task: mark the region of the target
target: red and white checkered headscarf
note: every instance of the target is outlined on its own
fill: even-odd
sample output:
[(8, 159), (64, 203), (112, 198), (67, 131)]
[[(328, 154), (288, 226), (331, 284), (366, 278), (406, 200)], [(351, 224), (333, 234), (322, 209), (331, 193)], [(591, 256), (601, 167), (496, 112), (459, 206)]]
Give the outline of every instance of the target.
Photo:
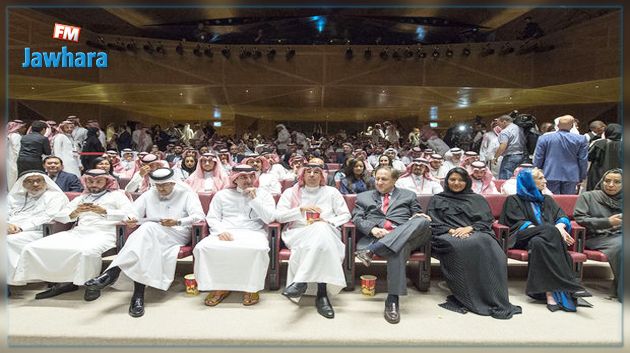
[(211, 160), (215, 162), (212, 172), (213, 172), (213, 177), (214, 189), (217, 191), (221, 190), (229, 186), (229, 179), (223, 168), (221, 163), (217, 155), (210, 153), (206, 153), (200, 156), (195, 170), (185, 181), (193, 190), (198, 191), (203, 190), (205, 182), (204, 172), (202, 165), (205, 160)]
[(7, 123), (7, 135), (9, 134), (18, 132), (20, 128), (21, 128), (26, 125), (25, 124), (22, 120), (14, 120)]
[(438, 181), (430, 174), (431, 167), (428, 160), (424, 158), (415, 158), (407, 167), (406, 171), (400, 176), (401, 178), (406, 177), (413, 174), (413, 169), (415, 165), (421, 165), (426, 166), (426, 168), (422, 176), (427, 179), (431, 180), (435, 180)]
[(235, 188), (237, 187), (236, 183), (236, 179), (242, 175), (254, 175), (254, 186), (257, 187), (258, 185), (258, 180), (256, 176), (256, 170), (252, 167), (248, 165), (244, 164), (240, 164), (234, 166), (229, 177), (229, 184), (228, 188)]
[(89, 193), (87, 185), (87, 181), (94, 178), (104, 178), (108, 181), (105, 186), (105, 190), (112, 191), (118, 190), (119, 188), (118, 184), (115, 178), (111, 175), (105, 171), (101, 169), (92, 169), (85, 172), (81, 178), (81, 182), (83, 186), (83, 193), (85, 194)]
[(271, 167), (269, 161), (263, 156), (262, 156), (256, 155), (258, 156), (254, 156), (243, 159), (241, 163), (246, 164), (251, 160), (259, 160), (261, 163), (261, 171), (262, 173), (266, 173), (270, 168)]
[(320, 164), (316, 164), (308, 163), (298, 170), (298, 174), (297, 181), (291, 189), (292, 190), (291, 203), (292, 208), (298, 207), (301, 201), (301, 191), (305, 184), (305, 173), (313, 169), (321, 171), (320, 187), (326, 185), (327, 177), (327, 173), (324, 169), (324, 165)]

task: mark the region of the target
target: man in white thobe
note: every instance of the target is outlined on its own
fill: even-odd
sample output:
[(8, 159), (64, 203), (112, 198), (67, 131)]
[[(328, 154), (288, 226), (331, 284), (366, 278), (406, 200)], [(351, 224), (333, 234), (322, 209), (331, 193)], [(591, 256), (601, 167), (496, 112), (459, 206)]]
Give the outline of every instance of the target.
[[(281, 235), (282, 239), (291, 252), (288, 268), (286, 287), (282, 294), (289, 298), (297, 298), (304, 294), (318, 294), (315, 302), (318, 313), (327, 318), (334, 318), (334, 311), (327, 294), (336, 294), (347, 285), (342, 266), (345, 248), (341, 240), (340, 227), (351, 219), (351, 215), (341, 193), (335, 188), (326, 185), (326, 176), (324, 170), (324, 163), (321, 159), (313, 158), (300, 171), (297, 184), (284, 191), (278, 203), (276, 215), (276, 221), (287, 224)], [(307, 220), (307, 214), (318, 213), (318, 218)]]
[(72, 139), (73, 123), (69, 121), (64, 121), (58, 125), (59, 133), (54, 138), (52, 142), (52, 154), (60, 158), (63, 163), (65, 172), (73, 174), (80, 178), (81, 177), (80, 164), (76, 150), (76, 146)]
[(496, 151), (499, 147), (500, 144), (498, 138), (501, 128), (497, 125), (498, 120), (494, 119), (491, 124), (491, 130), (485, 133), (484, 133), (481, 144), (479, 153), (480, 161), (486, 162), (490, 167), (490, 169), (494, 177), (497, 178), (498, 177), (499, 167), (501, 163), (503, 157), (501, 155), (496, 163), (491, 163), (494, 157)]
[(423, 158), (416, 158), (408, 165), (407, 170), (395, 183), (396, 187), (410, 190), (416, 193), (416, 195), (436, 194), (442, 192), (443, 189), (438, 180), (432, 177), (429, 170), (429, 162)]
[(269, 263), (269, 242), (264, 225), (274, 221), (275, 202), (271, 194), (254, 186), (256, 170), (246, 164), (233, 167), (230, 177), (230, 186), (216, 193), (211, 201), (206, 219), (211, 234), (196, 245), (193, 252), (195, 258), (194, 271), (199, 290), (212, 291), (203, 302), (210, 307), (218, 304), (233, 291), (245, 291), (242, 303), (247, 306), (255, 304), (259, 301), (259, 291), (264, 289), (266, 275)]
[(66, 118), (66, 120), (72, 122), (73, 126), (72, 125), (71, 135), (70, 137), (73, 144), (73, 150), (78, 151), (76, 152), (81, 152), (84, 143), (87, 137), (87, 129), (81, 126), (80, 119), (73, 115), (71, 115)]
[(7, 224), (7, 241), (8, 259), (7, 284), (12, 285), (24, 285), (24, 282), (15, 282), (13, 278), (21, 254), (24, 247), (31, 242), (43, 238), (43, 232), (42, 225), (53, 220), (55, 215), (63, 209), (69, 202), (67, 197), (54, 181), (41, 171), (27, 171), (20, 176), (7, 196), (8, 215)]
[[(84, 185), (84, 193), (75, 198), (60, 212), (55, 216), (55, 220), (64, 223), (78, 223), (71, 230), (59, 232), (27, 244), (23, 249), (15, 271), (14, 282), (48, 281), (57, 283), (49, 289), (36, 295), (36, 299), (50, 298), (63, 293), (77, 290), (79, 285), (100, 273), (103, 253), (116, 246), (115, 224), (123, 220), (131, 211), (131, 202), (123, 192), (116, 189), (115, 179), (104, 170), (94, 169), (86, 172), (82, 178)], [(85, 298), (87, 301), (95, 294), (86, 289)]]
[(443, 165), (444, 158), (439, 154), (435, 153), (430, 156), (429, 161), (429, 166), (430, 166), (429, 170), (433, 178), (437, 179), (441, 181), (444, 179), (448, 171), (448, 167)]
[(7, 180), (8, 190), (11, 190), (18, 177), (17, 161), (21, 145), (21, 137), (26, 131), (26, 124), (21, 120), (13, 120), (7, 124), (7, 157), (6, 162)]
[(256, 169), (257, 179), (258, 177), (259, 188), (260, 188), (272, 194), (281, 194), (281, 184), (276, 175), (276, 174), (270, 172), (271, 167), (268, 160), (263, 156), (256, 154), (250, 154), (247, 158), (243, 159), (242, 163), (246, 164)]
[(153, 172), (159, 168), (168, 167), (168, 162), (159, 159), (157, 155), (151, 154), (146, 154), (140, 158), (142, 165), (134, 174), (131, 179), (125, 187), (125, 192), (144, 192), (148, 190), (150, 186), (150, 180), (149, 173)]
[(203, 210), (198, 196), (190, 187), (178, 180), (173, 170), (169, 168), (159, 168), (149, 174), (152, 186), (150, 190), (138, 197), (133, 204), (133, 218), (127, 221), (130, 226), (141, 224), (129, 237), (106, 271), (101, 275), (86, 282), (86, 287), (95, 292), (100, 292), (105, 287), (115, 283), (122, 271), (121, 279), (114, 286), (121, 289), (126, 282), (134, 281), (134, 289), (128, 313), (133, 317), (141, 317), (144, 313), (144, 288), (148, 286), (167, 291), (174, 279), (179, 249), (191, 241), (191, 225), (204, 219)]

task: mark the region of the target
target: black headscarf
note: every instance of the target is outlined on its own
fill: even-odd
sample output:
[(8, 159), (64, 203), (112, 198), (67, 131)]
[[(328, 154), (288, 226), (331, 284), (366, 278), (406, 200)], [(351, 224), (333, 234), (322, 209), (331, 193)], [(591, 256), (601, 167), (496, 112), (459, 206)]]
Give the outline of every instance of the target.
[(622, 136), (622, 129), (621, 125), (614, 123), (610, 123), (606, 128), (604, 134), (605, 138), (606, 138), (613, 141), (620, 141)]
[[(492, 222), (494, 221), (490, 207), (484, 197), (472, 191), (472, 180), (466, 170), (460, 167), (455, 167), (448, 172), (444, 180), (444, 191), (432, 197), (428, 208), (428, 214), (432, 219), (431, 226), (433, 234), (437, 236), (443, 234), (448, 233), (449, 229), (461, 227), (472, 226), (475, 231), (481, 231), (490, 232)], [(459, 192), (455, 192), (450, 189), (448, 183), (448, 179), (454, 173), (459, 174), (466, 182), (465, 188)]]
[(623, 196), (623, 188), (617, 194), (613, 195), (608, 195), (602, 188), (604, 180), (608, 174), (620, 174), (623, 179), (622, 169), (612, 169), (605, 172), (603, 176), (596, 186), (593, 194), (596, 201), (602, 205), (609, 208), (614, 213), (621, 213), (622, 211), (621, 204)]

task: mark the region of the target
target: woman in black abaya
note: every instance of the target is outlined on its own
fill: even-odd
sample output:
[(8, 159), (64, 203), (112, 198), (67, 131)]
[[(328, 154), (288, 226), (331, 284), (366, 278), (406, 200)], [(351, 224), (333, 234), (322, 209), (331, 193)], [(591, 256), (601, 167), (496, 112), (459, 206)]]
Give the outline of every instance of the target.
[(521, 307), (512, 305), (509, 301), (507, 281), (507, 261), (505, 253), (492, 232), (491, 226), (493, 219), (490, 208), (484, 197), (471, 191), (472, 180), (465, 169), (457, 167), (450, 170), (445, 177), (444, 191), (433, 196), (428, 207), (428, 213), (432, 220), (431, 225), (433, 235), (432, 244), (432, 252), (440, 261), (440, 266), (452, 295), (448, 296), (446, 303), (440, 304), (443, 308), (462, 313), (469, 311), (499, 319), (507, 319), (522, 312)]
[(524, 249), (528, 250), (529, 256), (526, 292), (532, 298), (542, 300), (546, 299), (548, 309), (553, 312), (561, 309), (567, 311), (576, 311), (576, 298), (581, 297), (592, 296), (579, 283), (573, 268), (572, 261), (567, 251), (567, 244), (571, 245), (574, 241), (570, 234), (571, 226), (569, 219), (552, 197), (541, 193), (547, 185), (541, 169), (522, 170), (517, 177), (517, 194), (508, 197), (503, 208), (500, 223), (510, 227), (510, 235), (508, 241), (508, 248)]

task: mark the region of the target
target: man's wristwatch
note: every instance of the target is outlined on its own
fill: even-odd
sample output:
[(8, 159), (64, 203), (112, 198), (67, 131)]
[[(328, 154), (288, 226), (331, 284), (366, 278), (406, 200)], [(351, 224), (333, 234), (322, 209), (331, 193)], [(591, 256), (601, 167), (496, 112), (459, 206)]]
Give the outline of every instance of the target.
[(177, 226), (181, 226), (182, 224), (181, 220), (177, 220), (176, 223)]

